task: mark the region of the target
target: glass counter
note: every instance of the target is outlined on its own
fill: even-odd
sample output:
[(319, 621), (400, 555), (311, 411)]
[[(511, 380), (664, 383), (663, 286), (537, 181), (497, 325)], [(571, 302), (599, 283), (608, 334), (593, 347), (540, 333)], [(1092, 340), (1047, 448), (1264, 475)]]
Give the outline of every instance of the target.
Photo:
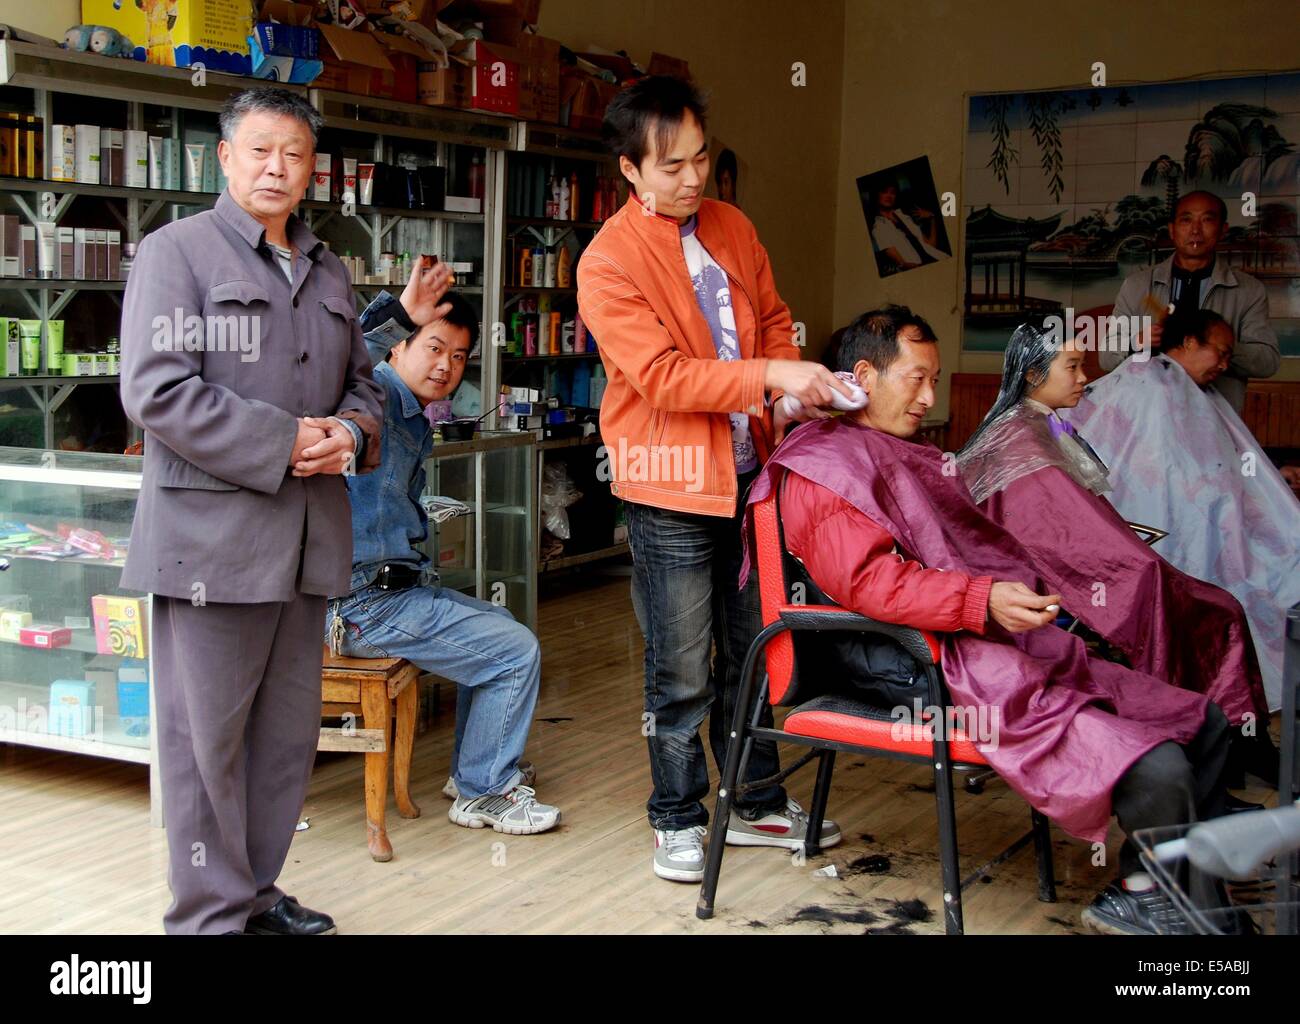
[(531, 432), (484, 432), (471, 441), (436, 443), (426, 465), (426, 487), (422, 500), (443, 496), (467, 505), (470, 513), (439, 522), (431, 515), (425, 552), (438, 567), (442, 585), (509, 608), (517, 619), (536, 632), (536, 586), (537, 570), (535, 541), (537, 492), (535, 437)]
[(156, 782), (156, 748), (152, 730), (149, 597), (126, 592), (119, 585), (140, 483), (140, 457), (0, 447), (0, 741), (150, 764), (151, 783)]

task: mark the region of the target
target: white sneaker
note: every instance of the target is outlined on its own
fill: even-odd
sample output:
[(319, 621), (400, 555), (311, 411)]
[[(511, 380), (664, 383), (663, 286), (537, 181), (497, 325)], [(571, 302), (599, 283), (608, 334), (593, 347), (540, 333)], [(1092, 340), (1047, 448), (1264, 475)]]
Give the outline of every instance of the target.
[[(537, 773), (535, 765), (531, 762), (521, 760), (516, 766), (521, 775), (520, 784), (531, 787), (535, 784)], [(449, 776), (441, 791), (442, 795), (448, 799), (454, 800), (459, 797), (459, 791), (453, 776)]]
[(707, 831), (704, 826), (695, 826), (684, 829), (667, 831), (654, 829), (655, 849), (652, 868), (657, 876), (669, 880), (687, 882), (698, 882), (702, 880), (704, 871), (704, 856), (703, 839)]
[(449, 810), (449, 818), (453, 823), (470, 828), (491, 827), (496, 832), (514, 835), (528, 835), (548, 831), (559, 823), (562, 814), (558, 808), (540, 803), (536, 800), (535, 791), (528, 786), (518, 785), (504, 794), (489, 794), (470, 800), (457, 797)]
[[(725, 841), (728, 845), (749, 846), (773, 846), (796, 850), (803, 849), (806, 843), (809, 821), (809, 816), (794, 799), (788, 798), (785, 810), (773, 812), (752, 821), (744, 820), (734, 808), (731, 812)], [(839, 844), (842, 838), (841, 830), (835, 822), (824, 818), (820, 840), (820, 847), (826, 849)]]

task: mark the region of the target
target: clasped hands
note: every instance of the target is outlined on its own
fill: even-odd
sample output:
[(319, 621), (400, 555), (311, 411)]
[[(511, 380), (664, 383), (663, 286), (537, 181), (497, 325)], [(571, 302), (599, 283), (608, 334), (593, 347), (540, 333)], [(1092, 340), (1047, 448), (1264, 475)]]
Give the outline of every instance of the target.
[(317, 417), (302, 417), (297, 420), (297, 435), (289, 462), (294, 477), (304, 477), (320, 474), (349, 474), (355, 455), (355, 440), (351, 431), (338, 419)]

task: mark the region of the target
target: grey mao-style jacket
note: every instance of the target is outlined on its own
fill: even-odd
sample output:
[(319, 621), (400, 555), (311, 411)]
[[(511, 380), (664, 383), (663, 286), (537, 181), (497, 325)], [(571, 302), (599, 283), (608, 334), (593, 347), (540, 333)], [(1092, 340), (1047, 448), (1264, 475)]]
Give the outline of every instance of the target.
[(375, 382), (345, 268), (295, 215), (289, 218), (288, 237), (296, 251), (292, 285), (265, 240), (265, 229), (226, 192), (219, 197), (214, 208), (163, 227), (143, 238), (130, 274), (123, 305), (121, 391), (125, 413), (145, 432), (143, 476), (122, 583), (125, 588), (205, 602), (248, 603), (288, 601), (297, 593), (331, 596), (348, 592), (352, 547), (350, 507), (342, 475), (292, 476), (288, 465), (300, 416), (336, 417), (353, 423), (362, 438), (354, 470), (364, 473), (379, 464), (382, 390)]

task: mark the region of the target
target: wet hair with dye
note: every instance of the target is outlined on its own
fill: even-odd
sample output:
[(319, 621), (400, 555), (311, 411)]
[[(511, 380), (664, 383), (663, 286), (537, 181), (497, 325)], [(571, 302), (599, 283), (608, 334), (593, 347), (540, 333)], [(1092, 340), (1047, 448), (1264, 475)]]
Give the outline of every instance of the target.
[(1031, 389), (1036, 388), (1046, 380), (1053, 362), (1061, 346), (1052, 333), (1042, 331), (1029, 324), (1023, 324), (1016, 328), (1008, 342), (1004, 357), (1004, 364), (1000, 389), (996, 400), (977, 429), (961, 450), (967, 451), (983, 431), (1005, 412), (1021, 403)]

